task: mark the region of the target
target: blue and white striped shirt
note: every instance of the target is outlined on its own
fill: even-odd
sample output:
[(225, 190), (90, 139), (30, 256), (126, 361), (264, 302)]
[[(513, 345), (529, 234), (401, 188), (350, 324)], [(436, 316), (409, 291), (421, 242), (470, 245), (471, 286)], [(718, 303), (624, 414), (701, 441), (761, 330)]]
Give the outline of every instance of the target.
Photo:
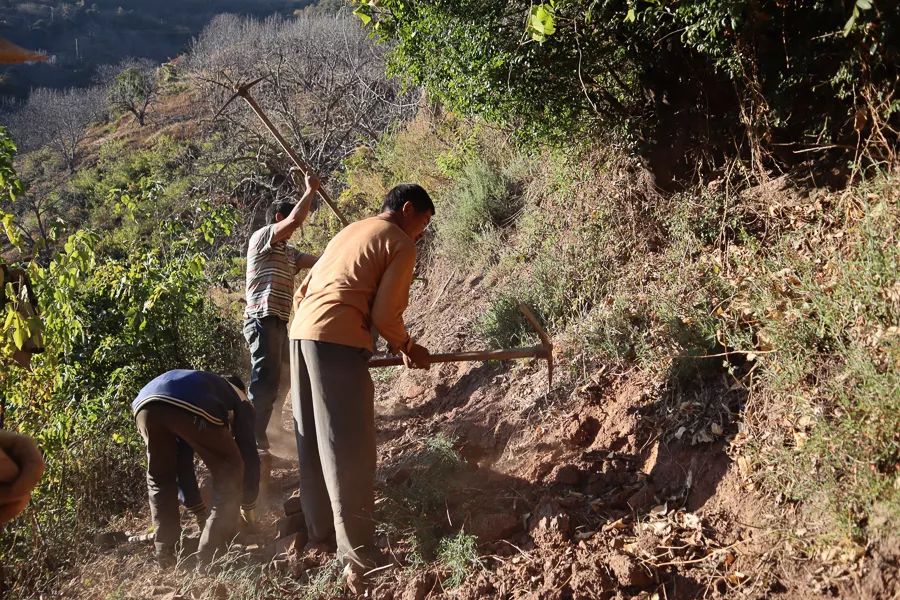
[(283, 242), (272, 242), (274, 231), (274, 225), (268, 225), (254, 232), (249, 241), (247, 256), (246, 285), (246, 299), (245, 318), (262, 318), (274, 314), (284, 321), (289, 321), (294, 289), (294, 279), (298, 271), (297, 262), (300, 256), (299, 251)]

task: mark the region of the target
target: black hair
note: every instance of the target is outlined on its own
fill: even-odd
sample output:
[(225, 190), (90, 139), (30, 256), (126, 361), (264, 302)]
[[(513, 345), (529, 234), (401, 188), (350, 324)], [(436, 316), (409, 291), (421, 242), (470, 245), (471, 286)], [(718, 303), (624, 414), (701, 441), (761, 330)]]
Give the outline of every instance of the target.
[(382, 212), (390, 211), (395, 212), (400, 212), (406, 201), (411, 202), (417, 213), (430, 212), (435, 215), (435, 207), (433, 202), (426, 190), (417, 184), (407, 183), (403, 183), (396, 186), (389, 191), (384, 199), (382, 207)]
[(267, 210), (266, 217), (267, 226), (275, 223), (275, 215), (280, 213), (283, 217), (287, 217), (295, 207), (295, 203), (287, 200), (272, 203)]
[(223, 376), (225, 380), (246, 394), (246, 387), (242, 379), (238, 375), (234, 374), (231, 374)]

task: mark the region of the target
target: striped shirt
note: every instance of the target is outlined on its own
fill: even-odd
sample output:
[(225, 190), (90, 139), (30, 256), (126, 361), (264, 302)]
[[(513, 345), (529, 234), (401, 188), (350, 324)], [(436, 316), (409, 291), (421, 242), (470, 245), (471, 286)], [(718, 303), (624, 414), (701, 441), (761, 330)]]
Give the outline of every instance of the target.
[(301, 253), (284, 242), (271, 243), (274, 232), (274, 225), (268, 225), (254, 232), (249, 241), (247, 257), (245, 318), (261, 318), (274, 315), (285, 321), (289, 321), (294, 287), (294, 278), (298, 271), (297, 262)]

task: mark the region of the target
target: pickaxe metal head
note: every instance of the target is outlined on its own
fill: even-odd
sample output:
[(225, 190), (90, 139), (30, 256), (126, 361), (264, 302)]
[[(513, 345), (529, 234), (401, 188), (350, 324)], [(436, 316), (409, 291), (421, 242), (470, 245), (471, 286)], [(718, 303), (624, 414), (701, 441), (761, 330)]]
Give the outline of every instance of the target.
[[(214, 120), (218, 118), (222, 113), (236, 98), (240, 97), (247, 98), (249, 94), (250, 89), (262, 81), (270, 77), (269, 73), (247, 83), (236, 85), (232, 87), (233, 93), (217, 112), (213, 119)], [(216, 82), (220, 85), (227, 88), (229, 87), (224, 84)]]

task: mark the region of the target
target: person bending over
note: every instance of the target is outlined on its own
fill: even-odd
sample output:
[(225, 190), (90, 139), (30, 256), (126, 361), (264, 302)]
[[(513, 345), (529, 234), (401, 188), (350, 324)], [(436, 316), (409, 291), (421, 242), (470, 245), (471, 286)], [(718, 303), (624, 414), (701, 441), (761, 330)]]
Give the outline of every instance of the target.
[[(236, 376), (225, 377), (209, 372), (190, 370), (172, 370), (157, 377), (143, 387), (131, 405), (137, 427), (147, 447), (147, 482), (152, 521), (156, 528), (155, 545), (157, 560), (162, 567), (175, 564), (175, 545), (181, 534), (179, 511), (179, 477), (186, 464), (184, 447), (179, 453), (179, 444), (183, 443), (199, 456), (211, 473), (213, 492), (212, 506), (202, 529), (197, 556), (203, 562), (210, 562), (235, 536), (240, 513), (253, 514), (259, 487), (259, 460), (254, 432), (255, 419), (254, 408), (247, 399), (243, 382)], [(190, 467), (193, 473), (193, 461), (191, 456)]]

